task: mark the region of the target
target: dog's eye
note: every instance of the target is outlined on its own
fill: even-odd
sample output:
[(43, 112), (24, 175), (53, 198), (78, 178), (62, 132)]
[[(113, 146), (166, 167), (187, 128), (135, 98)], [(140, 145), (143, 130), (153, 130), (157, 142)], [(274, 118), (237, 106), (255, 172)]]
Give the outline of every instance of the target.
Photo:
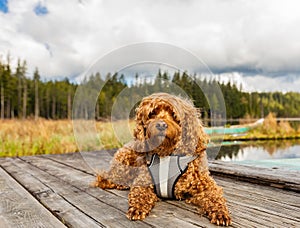
[(149, 119), (154, 118), (156, 116), (156, 112), (154, 111), (152, 111), (148, 116)]
[(172, 116), (174, 121), (180, 126), (181, 126), (181, 124), (180, 120), (175, 113), (174, 111), (172, 114)]

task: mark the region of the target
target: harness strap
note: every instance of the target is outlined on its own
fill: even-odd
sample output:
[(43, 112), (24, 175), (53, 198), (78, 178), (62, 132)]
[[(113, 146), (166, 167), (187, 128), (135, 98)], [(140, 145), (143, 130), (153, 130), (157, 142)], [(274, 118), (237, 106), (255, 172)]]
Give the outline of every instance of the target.
[(174, 193), (175, 184), (179, 178), (186, 170), (188, 166), (189, 162), (193, 161), (197, 156), (185, 156), (173, 155), (160, 158), (157, 154), (153, 154), (151, 160), (149, 167), (148, 165), (149, 172), (150, 172), (155, 189), (157, 195), (162, 198), (175, 198)]

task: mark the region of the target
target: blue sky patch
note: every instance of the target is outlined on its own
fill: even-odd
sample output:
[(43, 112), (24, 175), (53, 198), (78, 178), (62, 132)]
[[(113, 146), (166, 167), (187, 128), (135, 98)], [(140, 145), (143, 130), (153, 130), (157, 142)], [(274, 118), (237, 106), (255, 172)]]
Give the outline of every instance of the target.
[(48, 14), (49, 12), (47, 8), (47, 7), (44, 6), (40, 3), (39, 3), (35, 6), (34, 10), (35, 14), (39, 16), (42, 16)]
[(8, 13), (8, 0), (0, 0), (0, 11), (4, 13)]

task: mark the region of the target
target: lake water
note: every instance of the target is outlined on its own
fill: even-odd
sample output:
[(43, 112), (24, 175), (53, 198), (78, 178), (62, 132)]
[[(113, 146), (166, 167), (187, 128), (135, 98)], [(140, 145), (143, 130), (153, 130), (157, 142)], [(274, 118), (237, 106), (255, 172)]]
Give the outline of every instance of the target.
[(232, 162), (240, 164), (244, 164), (248, 165), (266, 167), (279, 168), (279, 167), (288, 169), (293, 170), (300, 170), (300, 140), (273, 140), (271, 141), (261, 141), (239, 142), (233, 142), (223, 146), (217, 151), (212, 148), (208, 149), (208, 155), (210, 159), (214, 159), (224, 161)]

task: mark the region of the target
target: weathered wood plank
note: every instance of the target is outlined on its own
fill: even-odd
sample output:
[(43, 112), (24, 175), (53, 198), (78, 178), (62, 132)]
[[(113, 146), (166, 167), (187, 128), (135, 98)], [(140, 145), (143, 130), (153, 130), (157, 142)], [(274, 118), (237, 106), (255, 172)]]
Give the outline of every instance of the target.
[(239, 182), (232, 180), (228, 186), (228, 179), (216, 177), (217, 182), (222, 186), (225, 186), (225, 192), (228, 196), (232, 195), (232, 197), (239, 198), (242, 200), (246, 200), (250, 206), (254, 199), (259, 202), (254, 205), (260, 205), (270, 209), (277, 210), (280, 212), (283, 210), (288, 214), (296, 218), (300, 218), (300, 202), (294, 200), (299, 198), (299, 194), (294, 192), (282, 190), (273, 189), (268, 187), (254, 185), (243, 182)]
[[(228, 203), (229, 208), (233, 222), (232, 220), (232, 227), (258, 227), (259, 223), (256, 221), (252, 221), (252, 219), (244, 215), (247, 215), (247, 209), (242, 213), (238, 213), (240, 212), (240, 208), (237, 208), (236, 205)], [(195, 206), (188, 204), (182, 204), (181, 202), (175, 201), (167, 201), (168, 203), (181, 208), (185, 210), (195, 212), (196, 214), (197, 209)], [(261, 225), (265, 223), (260, 224)]]
[(34, 176), (30, 169), (26, 167), (18, 165), (15, 159), (8, 159), (2, 162), (2, 166), (4, 166), (10, 173), (13, 176), (17, 179), (22, 181), (23, 186), (33, 195), (46, 207), (54, 214), (69, 227), (85, 227), (83, 226), (92, 227), (98, 227), (102, 225), (100, 224), (80, 211), (74, 206), (68, 202), (61, 196), (55, 192), (52, 188), (44, 183)]
[(257, 183), (274, 187), (284, 189), (292, 190), (300, 193), (300, 172), (296, 171), (290, 171), (279, 169), (273, 169), (257, 167), (252, 167), (250, 166), (233, 164), (226, 162), (213, 161), (209, 163), (209, 168), (212, 174), (230, 177), (231, 178), (238, 178), (238, 179), (253, 183)]
[[(258, 226), (261, 221), (265, 221), (266, 226), (269, 223), (264, 219), (267, 215), (273, 220), (273, 224), (280, 224), (282, 225), (285, 221), (285, 224), (290, 224), (289, 219), (290, 217), (286, 217), (286, 213), (280, 216), (274, 213), (270, 215), (270, 207), (263, 207), (266, 205), (262, 205), (262, 210), (257, 219), (257, 215), (253, 217), (253, 213), (257, 208), (257, 202), (254, 200), (247, 202), (247, 207), (243, 207), (244, 212), (239, 214), (239, 210), (242, 205), (239, 204), (239, 201), (243, 199), (244, 195), (239, 193), (240, 189), (236, 189), (233, 193), (231, 189), (227, 189), (233, 194), (232, 200), (229, 196), (229, 198), (232, 202), (230, 204), (233, 214), (234, 222), (233, 226), (241, 227), (241, 224), (245, 225), (246, 224), (254, 226), (254, 225)], [(182, 208), (186, 211), (189, 206), (188, 205), (184, 206), (184, 202), (168, 201), (164, 203), (176, 205), (174, 206)], [(271, 189), (267, 187), (254, 185), (252, 188), (247, 187), (248, 191), (244, 191), (246, 195), (249, 195), (249, 191), (254, 192), (257, 191), (257, 187)], [(128, 194), (121, 191), (112, 191), (117, 195), (126, 198)], [(232, 185), (228, 185), (228, 179), (223, 185), (225, 188), (225, 195), (227, 187)], [(94, 161), (97, 158), (97, 154), (93, 153), (92, 156)], [(278, 190), (283, 192), (281, 196), (288, 193), (290, 193), (282, 190)], [(196, 213), (195, 207), (191, 207), (195, 209), (188, 210)], [(58, 158), (53, 156), (50, 159), (55, 160)], [(297, 219), (296, 221), (292, 221), (292, 224), (298, 223)], [(237, 187), (239, 184), (243, 184), (243, 182), (238, 182)], [(74, 160), (72, 165), (75, 165)], [(286, 212), (288, 213), (292, 211), (291, 210)], [(297, 194), (292, 192), (291, 192), (291, 194)], [(265, 199), (266, 197), (269, 195), (265, 195)], [(268, 202), (265, 202), (267, 206)], [(293, 196), (294, 200), (296, 198)], [(283, 206), (285, 203), (283, 201)], [(254, 221), (250, 221), (254, 219)], [(248, 223), (244, 222), (248, 221)], [(61, 157), (63, 156), (58, 156)]]
[(55, 228), (60, 227), (66, 227), (57, 218), (46, 209), (23, 188), (10, 176), (0, 167), (0, 227), (51, 227)]
[[(131, 222), (125, 217), (125, 212), (126, 214), (128, 206), (127, 199), (127, 195), (121, 197), (114, 193), (117, 191), (104, 191), (98, 188), (89, 188), (88, 185), (91, 182), (85, 182), (84, 180), (87, 175), (86, 173), (72, 168), (56, 162), (50, 160), (43, 157), (25, 157), (26, 161), (41, 168), (47, 164), (47, 172), (51, 172), (52, 175), (58, 176), (67, 182), (94, 196), (96, 198), (102, 201), (119, 209), (124, 213), (122, 218), (134, 225), (137, 222)], [(156, 227), (167, 226), (169, 225), (171, 221), (179, 227), (200, 227), (213, 227), (209, 220), (196, 214), (192, 212), (186, 211), (170, 205), (166, 205), (165, 206), (163, 202), (159, 202), (152, 212), (149, 217), (145, 219), (146, 223)], [(88, 176), (92, 181), (94, 177), (90, 175)], [(77, 178), (73, 179), (74, 176), (82, 178)], [(66, 175), (62, 175), (63, 172)]]
[[(273, 169), (257, 167), (253, 167), (245, 165), (241, 165), (233, 164), (227, 162), (215, 161), (209, 161), (209, 168), (212, 174), (217, 175), (221, 175), (226, 177), (235, 178), (248, 182), (261, 184), (278, 188), (296, 191), (296, 192), (300, 192), (300, 172), (296, 171), (291, 171), (280, 169)], [(74, 162), (76, 159), (80, 159), (82, 168), (78, 168), (87, 171), (91, 173), (101, 170), (108, 169), (115, 150), (111, 150), (109, 151), (104, 151), (86, 152), (69, 154), (55, 155), (48, 156), (49, 159), (55, 160), (59, 162), (60, 158), (63, 163), (68, 164), (74, 167)]]
[[(120, 227), (124, 226), (139, 227), (147, 227), (147, 223), (138, 222), (133, 224), (128, 220), (124, 218), (124, 214), (119, 210), (97, 199), (89, 194), (83, 190), (78, 189), (75, 185), (69, 184), (65, 181), (57, 177), (51, 173), (49, 166), (42, 165), (48, 172), (45, 171), (27, 162), (20, 159), (16, 159), (14, 163), (21, 170), (30, 170), (30, 173), (37, 179), (44, 184), (51, 187), (52, 191), (57, 195), (64, 199), (66, 203), (71, 204), (74, 208), (70, 213), (77, 210), (83, 214), (77, 218), (72, 217), (72, 221), (66, 217), (64, 213), (60, 214), (64, 220), (66, 220), (69, 225), (73, 227), (83, 227), (79, 225), (81, 218), (88, 217), (95, 221), (94, 225), (101, 227)], [(80, 182), (80, 180), (77, 176), (74, 181)], [(5, 169), (10, 170), (10, 166), (5, 166)], [(46, 205), (46, 201), (44, 201), (45, 205), (51, 209), (50, 205)], [(82, 181), (86, 184), (86, 180)], [(88, 188), (88, 184), (84, 187)], [(59, 176), (63, 177), (60, 173)]]
[[(105, 166), (108, 167), (114, 152), (102, 152), (84, 153), (84, 160), (80, 153), (57, 155), (46, 155), (35, 157), (25, 157), (12, 159), (6, 163), (4, 168), (38, 199), (47, 207), (51, 210), (57, 210), (57, 215), (66, 221), (66, 224), (71, 226), (74, 222), (74, 217), (78, 217), (78, 221), (84, 219), (91, 224), (96, 221), (96, 226), (128, 227), (145, 227), (149, 226), (156, 227), (168, 226), (171, 224), (175, 227), (216, 227), (209, 223), (207, 219), (198, 215), (196, 207), (177, 201), (164, 201), (158, 202), (156, 206), (148, 218), (143, 222), (130, 222), (125, 216), (128, 207), (127, 200), (128, 191), (110, 190), (106, 191), (96, 188), (89, 187), (89, 183), (94, 179), (95, 168), (100, 169)], [(299, 197), (296, 192), (288, 191), (261, 185), (247, 183), (236, 180), (236, 176), (226, 174), (226, 178), (219, 176), (215, 176), (217, 183), (223, 187), (233, 219), (233, 227), (295, 227), (300, 226), (299, 205)], [(68, 205), (70, 210), (63, 211), (61, 205)], [(218, 165), (223, 169), (224, 163)], [(112, 224), (112, 220), (119, 220)], [(291, 178), (287, 178), (289, 184)], [(233, 177), (233, 179), (228, 179), (227, 177)], [(281, 174), (281, 179), (285, 174)], [(52, 198), (54, 202), (50, 202)], [(105, 212), (106, 208), (110, 208)]]
[(78, 153), (63, 154), (51, 155), (41, 155), (44, 157), (48, 158), (48, 159), (56, 161), (62, 164), (71, 166), (72, 168), (80, 170), (89, 173), (93, 175), (97, 172), (104, 170), (108, 170), (110, 166), (110, 164), (116, 151), (117, 150), (107, 150), (109, 151), (103, 150), (105, 151), (84, 152)]
[[(275, 224), (280, 225), (294, 225), (299, 223), (297, 215), (299, 210), (299, 206), (297, 207), (293, 205), (297, 193), (292, 192), (288, 192), (284, 190), (278, 190), (274, 191), (275, 189), (263, 186), (255, 185), (250, 185), (245, 182), (236, 182), (233, 184), (231, 179), (223, 180), (220, 184), (217, 176), (216, 178), (218, 183), (224, 187), (225, 193), (231, 207), (231, 211), (233, 212), (234, 224), (232, 225), (239, 227), (246, 224), (250, 226), (258, 225), (259, 223), (271, 226)], [(170, 201), (168, 203), (181, 207), (186, 210), (189, 210), (196, 213), (195, 207), (183, 206), (182, 202)], [(127, 197), (121, 191), (115, 191), (117, 195)], [(92, 152), (91, 156), (95, 161), (98, 155)], [(254, 195), (261, 190), (263, 190), (263, 194)], [(240, 208), (243, 208), (244, 212), (240, 214)], [(257, 209), (259, 212), (254, 216), (253, 214)], [(241, 201), (246, 200), (245, 203), (241, 205)], [(270, 217), (270, 221), (264, 217)], [(55, 156), (50, 159), (57, 159)], [(235, 189), (231, 187), (235, 185)], [(284, 209), (284, 213), (280, 212)], [(273, 220), (273, 224), (269, 222)], [(273, 211), (275, 207), (275, 213)]]
[(240, 181), (236, 179), (228, 178), (229, 177), (214, 176), (218, 183), (230, 192), (237, 192), (241, 191), (245, 195), (250, 195), (248, 196), (256, 195), (260, 198), (266, 198), (272, 201), (276, 200), (275, 201), (279, 200), (284, 202), (289, 205), (296, 206), (294, 207), (299, 207), (299, 205), (295, 201), (296, 198), (299, 197), (299, 193), (292, 191), (288, 191), (267, 186), (257, 184), (249, 183), (244, 181)]

